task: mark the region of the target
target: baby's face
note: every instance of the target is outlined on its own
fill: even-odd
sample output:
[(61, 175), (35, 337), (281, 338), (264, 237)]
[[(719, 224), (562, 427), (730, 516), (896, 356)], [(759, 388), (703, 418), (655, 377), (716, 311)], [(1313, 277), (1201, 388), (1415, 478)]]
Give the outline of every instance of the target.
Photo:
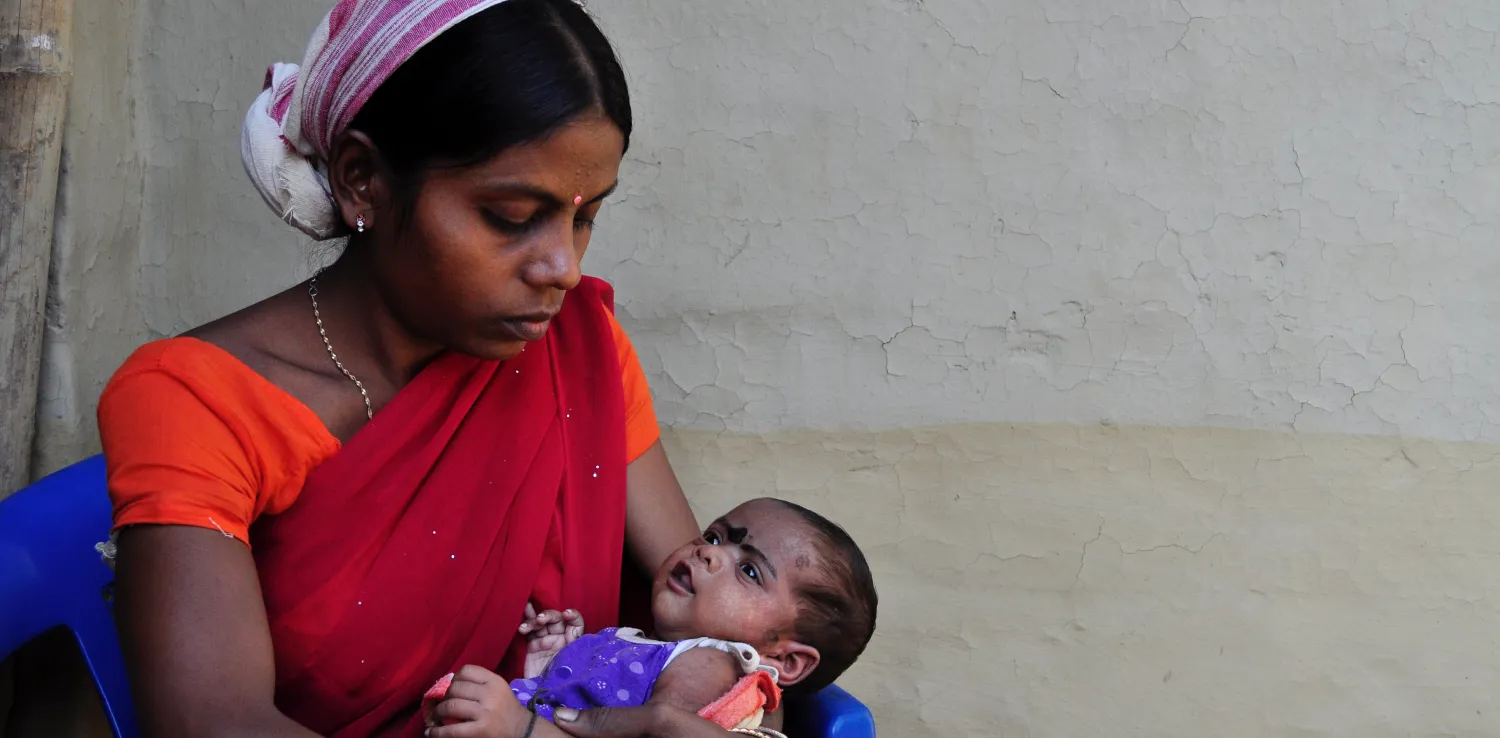
[(791, 638), (798, 610), (795, 592), (823, 570), (819, 549), (814, 542), (814, 532), (798, 514), (773, 500), (757, 500), (742, 505), (714, 522), (701, 538), (674, 551), (657, 573), (653, 588), (653, 612), (659, 637), (670, 641), (706, 636), (745, 643), (763, 651)]

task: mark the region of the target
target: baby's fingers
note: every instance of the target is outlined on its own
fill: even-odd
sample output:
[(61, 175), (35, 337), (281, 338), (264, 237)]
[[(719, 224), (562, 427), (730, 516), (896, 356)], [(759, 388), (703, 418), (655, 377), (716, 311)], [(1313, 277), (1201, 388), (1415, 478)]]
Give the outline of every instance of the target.
[(585, 622), (580, 612), (571, 609), (563, 612), (566, 637), (570, 642), (582, 636), (585, 630)]
[(519, 630), (522, 634), (532, 633), (545, 632), (551, 615), (556, 615), (555, 611), (548, 610), (541, 613), (530, 618), (523, 622)]
[(561, 612), (554, 610), (545, 610), (537, 614), (532, 606), (527, 606), (527, 617), (518, 630), (523, 634), (566, 635), (570, 641), (582, 635), (584, 631), (584, 620), (578, 611), (570, 609)]
[(428, 728), (423, 735), (427, 738), (485, 738), (485, 726), (477, 722), (462, 722), (451, 725)]
[(446, 699), (435, 708), (432, 716), (438, 725), (428, 727), (423, 734), (429, 738), (481, 738), (484, 726), (478, 721), (485, 713), (479, 703), (464, 699)]
[(565, 618), (563, 613), (555, 611), (547, 611), (545, 623), (548, 635), (563, 635), (566, 629)]
[(539, 633), (560, 635), (563, 631), (563, 614), (555, 610), (545, 610), (534, 619), (524, 625), (522, 633)]

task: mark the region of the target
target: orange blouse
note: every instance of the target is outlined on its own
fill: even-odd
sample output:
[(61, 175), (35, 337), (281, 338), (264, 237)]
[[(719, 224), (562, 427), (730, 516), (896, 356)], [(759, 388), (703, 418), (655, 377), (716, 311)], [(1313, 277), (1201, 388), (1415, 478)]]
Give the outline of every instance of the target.
[[(97, 417), (106, 460), (116, 528), (138, 524), (173, 524), (215, 529), (249, 544), (249, 526), (262, 515), (282, 513), (297, 500), (309, 472), (340, 449), (340, 443), (309, 408), (218, 347), (193, 338), (175, 338), (153, 342), (138, 349), (114, 375), (101, 396)], [(625, 398), (627, 462), (635, 460), (656, 443), (660, 434), (644, 373), (628, 337), (611, 314)]]

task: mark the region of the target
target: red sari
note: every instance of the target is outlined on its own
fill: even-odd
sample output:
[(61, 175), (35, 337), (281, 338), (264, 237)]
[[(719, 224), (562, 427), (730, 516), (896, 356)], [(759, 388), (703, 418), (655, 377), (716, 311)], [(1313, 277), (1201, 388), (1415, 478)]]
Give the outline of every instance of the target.
[(587, 278), (568, 297), (546, 338), (503, 364), (447, 354), (425, 369), (340, 451), (312, 472), (297, 502), (283, 514), (261, 518), (250, 530), (275, 651), (277, 708), (297, 722), (324, 736), (419, 736), (423, 728), (417, 706), (424, 691), (441, 676), (469, 663), (518, 677), (526, 643), (516, 635), (526, 605), (578, 609), (592, 630), (615, 624), (619, 614), (626, 490), (623, 398), (614, 341), (605, 310), (612, 310), (613, 291), (602, 281)]

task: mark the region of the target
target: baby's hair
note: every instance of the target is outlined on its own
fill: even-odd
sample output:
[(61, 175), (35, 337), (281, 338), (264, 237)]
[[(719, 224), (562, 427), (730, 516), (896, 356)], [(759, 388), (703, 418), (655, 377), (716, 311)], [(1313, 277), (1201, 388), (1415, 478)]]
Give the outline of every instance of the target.
[(820, 657), (819, 664), (807, 678), (786, 690), (789, 696), (810, 695), (834, 683), (862, 654), (872, 637), (875, 626), (878, 597), (869, 564), (857, 544), (843, 528), (817, 513), (791, 502), (775, 500), (800, 516), (816, 532), (825, 566), (824, 576), (804, 586), (797, 592), (799, 612), (795, 628), (797, 640), (818, 650)]

